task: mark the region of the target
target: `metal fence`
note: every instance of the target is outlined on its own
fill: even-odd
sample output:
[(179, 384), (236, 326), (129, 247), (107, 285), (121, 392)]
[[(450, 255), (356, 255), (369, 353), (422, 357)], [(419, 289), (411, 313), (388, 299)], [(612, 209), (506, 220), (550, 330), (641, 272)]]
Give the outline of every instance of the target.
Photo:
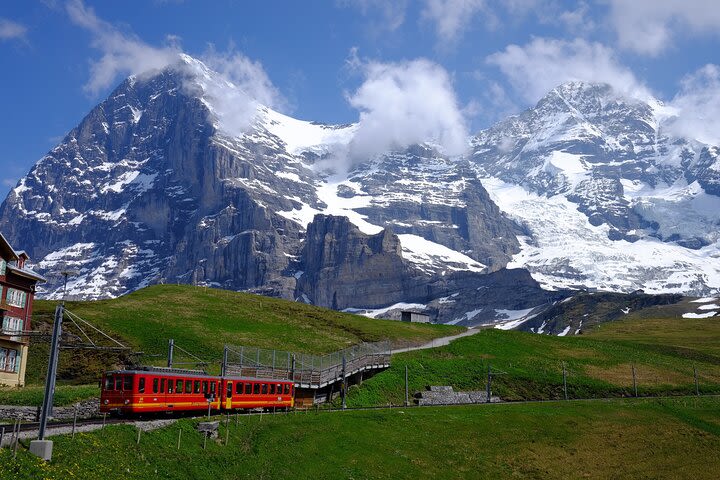
[(247, 377), (282, 379), (290, 379), (299, 386), (307, 388), (319, 388), (341, 380), (345, 377), (364, 371), (376, 369), (387, 368), (390, 364), (391, 346), (390, 342), (377, 342), (360, 344), (325, 355), (316, 355), (242, 346), (226, 346), (223, 363), (225, 374)]

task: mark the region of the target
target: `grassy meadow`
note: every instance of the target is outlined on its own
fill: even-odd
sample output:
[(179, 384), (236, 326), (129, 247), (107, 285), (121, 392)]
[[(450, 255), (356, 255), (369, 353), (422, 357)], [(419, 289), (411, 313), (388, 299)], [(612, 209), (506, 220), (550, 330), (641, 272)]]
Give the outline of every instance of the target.
[(411, 392), (421, 391), (430, 385), (451, 385), (457, 390), (485, 390), (489, 366), (493, 372), (492, 393), (508, 401), (564, 398), (563, 383), (563, 363), (566, 369), (568, 397), (574, 398), (625, 397), (634, 395), (632, 369), (635, 368), (638, 395), (681, 395), (694, 393), (694, 367), (698, 373), (699, 390), (703, 393), (720, 393), (720, 320), (711, 318), (694, 320), (676, 319), (632, 319), (605, 324), (588, 334), (568, 337), (547, 336), (515, 331), (485, 330), (476, 335), (459, 339), (444, 347), (394, 355), (391, 368), (367, 380), (359, 387), (351, 387), (347, 405), (358, 406), (401, 404), (404, 400), (404, 372), (407, 365)]
[[(44, 463), (21, 448), (15, 461), (8, 449), (0, 449), (0, 478), (27, 479), (65, 479), (72, 478), (105, 479), (237, 479), (241, 478), (354, 479), (407, 479), (430, 478), (446, 479), (523, 478), (550, 479), (585, 478), (599, 479), (674, 478), (714, 479), (720, 469), (720, 401), (716, 398), (683, 399), (625, 399), (524, 404), (501, 404), (443, 408), (431, 407), (369, 411), (328, 412), (266, 416), (241, 416), (238, 426), (231, 420), (225, 446), (225, 425), (220, 426), (219, 440), (209, 440), (206, 451), (202, 449), (202, 437), (193, 429), (193, 420), (185, 419), (156, 431), (142, 434), (139, 446), (134, 426), (110, 426), (105, 430), (55, 438), (53, 462)], [(180, 450), (176, 443), (182, 429)]]

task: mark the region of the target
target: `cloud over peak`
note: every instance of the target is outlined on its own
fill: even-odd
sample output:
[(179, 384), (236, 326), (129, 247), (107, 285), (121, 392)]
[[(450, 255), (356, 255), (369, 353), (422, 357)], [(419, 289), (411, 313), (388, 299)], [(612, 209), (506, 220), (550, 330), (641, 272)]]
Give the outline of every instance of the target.
[(353, 63), (360, 71), (364, 78), (362, 85), (346, 97), (350, 105), (359, 110), (360, 116), (357, 131), (349, 147), (349, 154), (354, 161), (363, 160), (385, 151), (401, 149), (410, 145), (430, 140), (439, 144), (448, 155), (457, 155), (463, 153), (467, 147), (467, 131), (464, 118), (455, 95), (450, 76), (443, 67), (425, 58), (408, 61), (385, 63), (374, 61), (357, 61)]
[(504, 50), (493, 54), (487, 58), (487, 62), (498, 67), (521, 97), (528, 102), (535, 102), (556, 86), (569, 81), (583, 81), (609, 84), (619, 92), (635, 98), (644, 99), (651, 97), (651, 93), (645, 85), (637, 79), (630, 69), (621, 64), (612, 49), (601, 44), (579, 39), (570, 41), (544, 38), (536, 38), (524, 46), (510, 45)]
[(131, 34), (125, 34), (109, 23), (97, 17), (93, 9), (88, 7), (80, 0), (72, 0), (66, 4), (66, 11), (73, 23), (89, 31), (92, 35), (92, 46), (100, 51), (102, 55), (100, 59), (92, 61), (90, 67), (90, 78), (83, 88), (92, 95), (96, 95), (101, 91), (111, 86), (120, 75), (137, 74), (164, 67), (176, 61), (181, 50), (174, 38), (170, 38), (170, 43), (163, 47), (154, 47), (145, 43), (136, 36)]

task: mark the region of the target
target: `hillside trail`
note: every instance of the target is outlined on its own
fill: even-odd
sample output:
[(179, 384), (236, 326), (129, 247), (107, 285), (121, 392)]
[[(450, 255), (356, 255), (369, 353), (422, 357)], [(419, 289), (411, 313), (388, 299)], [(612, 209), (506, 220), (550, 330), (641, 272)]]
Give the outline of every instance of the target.
[(395, 349), (391, 349), (389, 353), (393, 354), (419, 350), (435, 348), (449, 345), (449, 343), (456, 339), (477, 334), (483, 329), (477, 327), (467, 328), (467, 331), (455, 335), (437, 338), (425, 344), (418, 346)]

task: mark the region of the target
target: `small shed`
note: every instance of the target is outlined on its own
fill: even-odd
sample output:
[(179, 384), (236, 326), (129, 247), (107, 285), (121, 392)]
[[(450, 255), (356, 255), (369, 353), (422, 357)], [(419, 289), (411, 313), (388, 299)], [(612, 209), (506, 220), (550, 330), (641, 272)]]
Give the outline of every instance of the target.
[(426, 314), (416, 312), (408, 311), (401, 311), (401, 319), (403, 322), (418, 323), (430, 323), (430, 316)]

